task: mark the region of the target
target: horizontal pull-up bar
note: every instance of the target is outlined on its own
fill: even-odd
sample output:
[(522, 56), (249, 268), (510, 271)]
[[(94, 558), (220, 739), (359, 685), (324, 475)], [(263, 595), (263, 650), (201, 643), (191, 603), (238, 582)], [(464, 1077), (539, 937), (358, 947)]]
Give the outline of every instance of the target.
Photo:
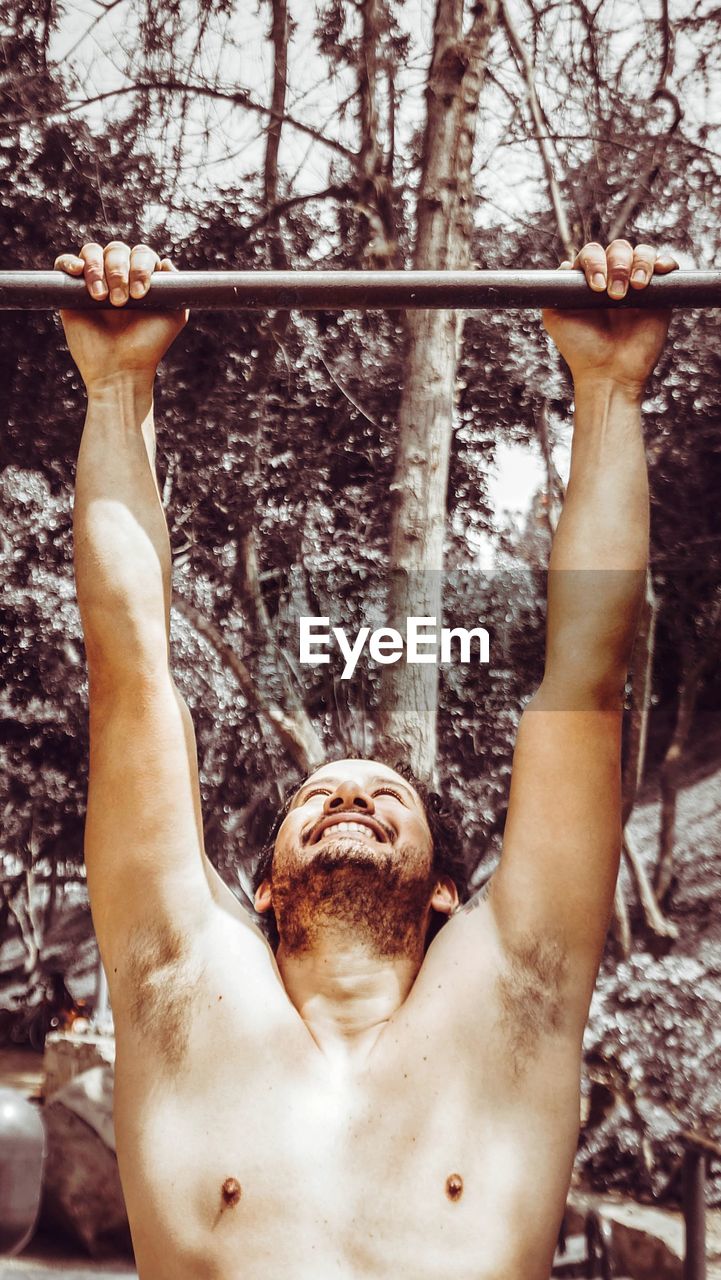
[[(242, 310), (295, 309), (330, 310), (405, 309), (409, 308), (472, 309), (537, 308), (547, 306), (582, 309), (615, 306), (654, 306), (721, 307), (721, 271), (676, 271), (667, 276), (656, 276), (645, 290), (630, 289), (623, 302), (612, 302), (606, 293), (592, 292), (580, 271), (298, 271), (186, 272), (155, 274), (150, 294), (140, 301), (130, 300), (127, 306), (152, 310), (175, 309), (187, 306), (205, 310), (235, 309)], [(57, 271), (0, 271), (0, 310), (32, 310), (109, 308), (111, 303), (90, 300), (84, 281)]]

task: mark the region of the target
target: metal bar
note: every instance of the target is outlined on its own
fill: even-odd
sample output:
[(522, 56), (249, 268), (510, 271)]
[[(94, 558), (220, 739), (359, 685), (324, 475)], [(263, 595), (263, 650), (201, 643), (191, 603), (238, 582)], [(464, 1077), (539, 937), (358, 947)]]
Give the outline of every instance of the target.
[[(204, 310), (264, 310), (273, 309), (349, 310), (426, 308), (431, 309), (515, 309), (554, 306), (583, 309), (636, 306), (721, 307), (721, 271), (677, 271), (667, 276), (655, 277), (645, 290), (631, 289), (623, 302), (612, 302), (606, 293), (594, 293), (586, 284), (581, 271), (545, 271), (295, 271), (158, 273), (154, 278), (150, 295), (141, 301), (131, 300), (125, 305), (133, 309), (177, 309), (188, 306)], [(83, 281), (55, 271), (0, 271), (0, 310), (109, 309), (111, 304), (90, 299)]]
[(684, 1153), (682, 1173), (682, 1195), (685, 1230), (685, 1255), (683, 1276), (684, 1280), (706, 1280), (705, 1211), (706, 1154), (689, 1146)]

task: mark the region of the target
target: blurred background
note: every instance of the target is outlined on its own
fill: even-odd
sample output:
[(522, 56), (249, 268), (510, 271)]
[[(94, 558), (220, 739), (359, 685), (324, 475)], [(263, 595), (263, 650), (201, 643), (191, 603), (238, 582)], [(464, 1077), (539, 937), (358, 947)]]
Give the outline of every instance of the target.
[[(718, 266), (721, 190), (721, 14), (710, 3), (512, 0), (466, 8), (463, 44), (453, 38), (459, 0), (253, 0), (3, 0), (0, 32), (0, 237), (3, 268), (49, 268), (58, 252), (109, 239), (147, 240), (184, 269), (554, 267), (590, 239), (630, 238), (672, 248), (684, 267)], [(197, 726), (208, 853), (228, 882), (242, 892), (284, 791), (324, 757), (369, 752), (379, 740), (408, 755), (461, 823), (470, 886), (482, 883), (499, 856), (516, 722), (541, 673), (546, 561), (568, 471), (571, 384), (533, 311), (458, 313), (441, 364), (442, 404), (417, 375), (439, 342), (412, 313), (195, 313), (161, 369), (157, 402), (159, 478), (174, 551), (173, 667)], [(721, 1155), (721, 830), (721, 514), (720, 322), (716, 310), (678, 312), (644, 407), (652, 492), (652, 569), (627, 697), (624, 855), (614, 922), (587, 1036), (578, 1184), (660, 1204), (678, 1205), (680, 1159), (689, 1134)], [(42, 992), (62, 974), (75, 998), (92, 998), (97, 964), (81, 862), (88, 747), (84, 656), (72, 577), (71, 498), (85, 400), (55, 315), (3, 313), (0, 317), (1, 566), (0, 814), (0, 1038), (29, 1039)], [(297, 616), (322, 615), (350, 631), (395, 616), (402, 533), (419, 526), (418, 613), (438, 601), (445, 625), (489, 627), (491, 664), (410, 670), (405, 681), (362, 661), (352, 681), (341, 681), (341, 661), (315, 669), (298, 664)], [(398, 459), (411, 457), (413, 440), (448, 457), (420, 514)], [(410, 749), (403, 726), (422, 677), (429, 735)], [(431, 542), (436, 518), (446, 530), (442, 558)]]

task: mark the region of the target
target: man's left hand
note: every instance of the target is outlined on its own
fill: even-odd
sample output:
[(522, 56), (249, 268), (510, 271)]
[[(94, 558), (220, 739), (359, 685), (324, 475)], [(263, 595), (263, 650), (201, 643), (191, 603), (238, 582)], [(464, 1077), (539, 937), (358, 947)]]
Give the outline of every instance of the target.
[[(671, 313), (669, 309), (611, 308), (579, 311), (548, 309), (543, 312), (543, 323), (569, 367), (575, 382), (600, 380), (621, 385), (634, 394), (641, 394), (663, 348)], [(644, 289), (655, 274), (666, 274), (678, 268), (678, 264), (668, 252), (659, 253), (651, 246), (644, 244), (633, 247), (628, 241), (619, 239), (612, 242), (607, 249), (594, 242), (585, 245), (573, 263), (567, 261), (561, 264), (561, 270), (583, 270), (589, 287), (596, 292), (606, 292), (613, 301), (625, 297), (629, 290)]]

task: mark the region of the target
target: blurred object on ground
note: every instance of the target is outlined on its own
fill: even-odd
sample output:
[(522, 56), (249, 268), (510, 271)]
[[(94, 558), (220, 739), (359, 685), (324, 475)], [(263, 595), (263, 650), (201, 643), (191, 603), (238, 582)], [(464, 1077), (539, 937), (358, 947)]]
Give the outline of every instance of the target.
[(43, 1166), (46, 1144), (42, 1118), (37, 1108), (18, 1091), (3, 1086), (0, 1090), (0, 1255), (5, 1256), (18, 1253), (31, 1238), (39, 1212), (43, 1179)]
[(92, 1258), (133, 1255), (125, 1204), (115, 1155), (112, 1116), (112, 1067), (106, 1064), (82, 1073), (47, 1098), (44, 1113), (48, 1147), (45, 1174), (42, 1220), (44, 1227), (58, 1229), (77, 1241)]
[[(611, 1226), (613, 1255), (617, 1274), (637, 1280), (683, 1280), (684, 1236), (683, 1217), (679, 1212), (637, 1203), (624, 1198), (598, 1195), (574, 1190), (569, 1198), (566, 1219), (569, 1236), (582, 1232), (589, 1209), (593, 1209)], [(707, 1280), (721, 1280), (721, 1210), (707, 1211)]]
[(44, 1068), (42, 1055), (29, 1047), (14, 1047), (0, 1047), (0, 1085), (16, 1089), (29, 1099), (39, 1100), (43, 1093)]
[(65, 1086), (69, 1081), (95, 1067), (113, 1066), (115, 1058), (115, 1042), (114, 1037), (89, 1031), (80, 1033), (71, 1031), (52, 1033), (47, 1037), (43, 1062), (45, 1098), (49, 1098)]
[(2, 1280), (37, 1280), (48, 1280), (52, 1277), (68, 1280), (108, 1280), (113, 1277), (117, 1280), (137, 1280), (137, 1272), (134, 1266), (125, 1260), (117, 1259), (102, 1261), (79, 1258), (77, 1246), (59, 1237), (56, 1232), (48, 1233), (41, 1228), (23, 1254), (11, 1260), (4, 1260), (0, 1272)]
[(45, 975), (25, 992), (13, 996), (8, 1007), (0, 1009), (0, 1044), (28, 1045), (38, 1051), (43, 1049), (46, 1038), (50, 1033), (84, 1029), (88, 1027), (90, 1012), (88, 999), (76, 999), (68, 989), (62, 971), (55, 969)]

